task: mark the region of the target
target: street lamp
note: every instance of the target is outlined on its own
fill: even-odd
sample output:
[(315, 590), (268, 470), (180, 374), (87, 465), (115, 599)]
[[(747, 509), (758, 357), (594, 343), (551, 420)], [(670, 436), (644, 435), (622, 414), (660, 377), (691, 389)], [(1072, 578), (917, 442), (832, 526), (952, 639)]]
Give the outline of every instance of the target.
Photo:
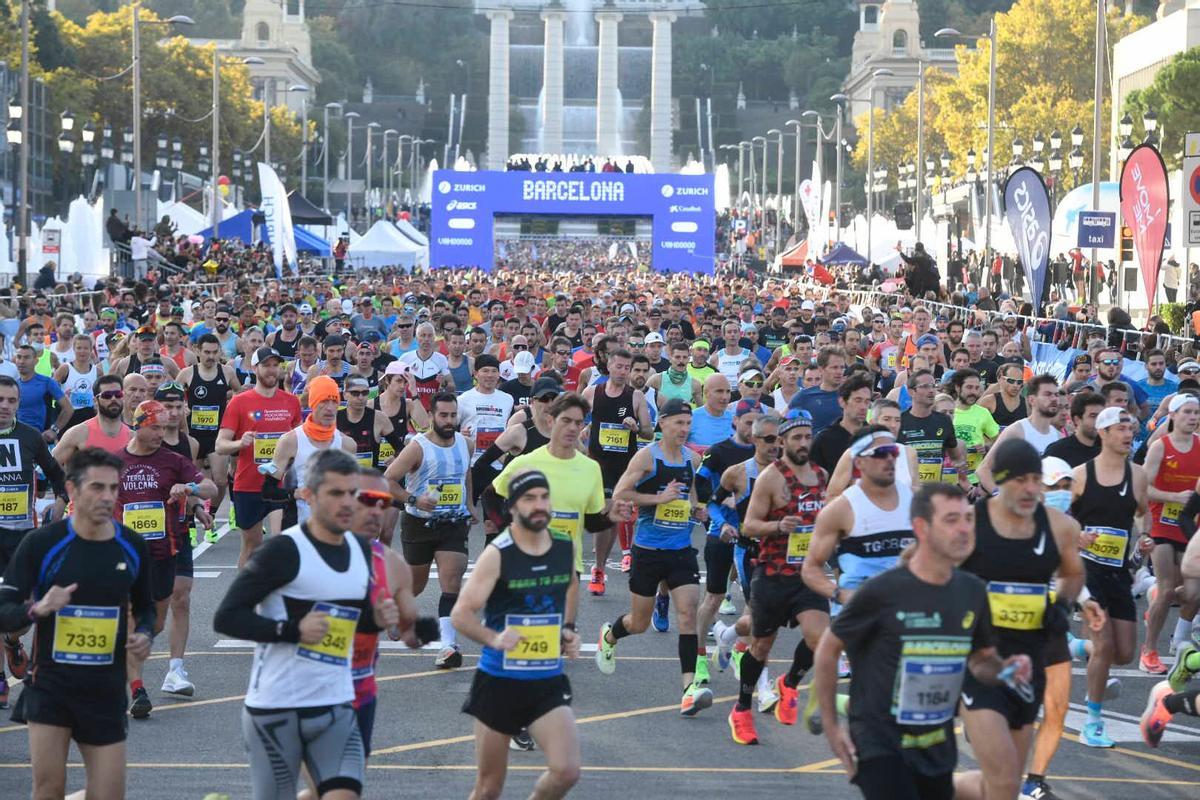
[(766, 138), (762, 136), (755, 136), (751, 138), (750, 156), (751, 178), (751, 184), (752, 196), (758, 188), (760, 184), (756, 182), (755, 173), (755, 157), (754, 144), (762, 143), (764, 158), (764, 176), (761, 182), (762, 189), (759, 195), (759, 203), (760, 207), (765, 201), (765, 164)]
[[(865, 256), (869, 264), (871, 260), (871, 244), (872, 222), (874, 207), (874, 185), (870, 182), (875, 173), (874, 164), (873, 141), (874, 115), (874, 98), (876, 89), (875, 78), (894, 76), (894, 71), (888, 68), (880, 68), (873, 72), (867, 100), (868, 108), (868, 162), (867, 166), (868, 188), (866, 199), (867, 225), (867, 240)], [(861, 98), (851, 98), (843, 94), (832, 95), (831, 100), (840, 104), (846, 102), (859, 101)]]
[(301, 84), (294, 84), (288, 87), (288, 92), (299, 94), (301, 98), (302, 109), (301, 114), (302, 138), (301, 173), (301, 185), (300, 189), (302, 197), (306, 197), (308, 146), (308, 130), (307, 107), (309, 87)]
[(81, 139), (86, 144), (90, 144), (94, 141), (95, 135), (95, 126), (90, 120), (85, 123), (81, 130)]
[(111, 138), (106, 137), (102, 140), (100, 148), (100, 154), (101, 158), (107, 161), (111, 161), (114, 156), (114, 148)]
[(994, 141), (995, 121), (995, 105), (997, 42), (995, 18), (994, 14), (989, 21), (989, 29), (986, 35), (967, 37), (954, 28), (944, 28), (935, 32), (935, 38), (969, 38), (977, 42), (985, 39), (989, 41), (988, 105), (986, 173), (985, 190), (985, 244), (984, 263), (990, 263), (990, 248), (992, 224), (992, 186), (994, 179), (994, 171), (992, 161), (995, 151)]
[(1077, 123), (1071, 132), (1071, 142), (1073, 147), (1081, 147), (1084, 137), (1084, 133), (1081, 125)]
[[(136, 3), (133, 8), (132, 23), (132, 43), (133, 59), (132, 63), (133, 101), (132, 117), (133, 133), (133, 160), (135, 203), (135, 228), (144, 228), (146, 222), (143, 218), (141, 175), (141, 65), (140, 48), (141, 6)], [(143, 24), (168, 25), (195, 25), (194, 19), (184, 15), (175, 15), (164, 20), (148, 20)]]
[(330, 102), (325, 105), (323, 111), (323, 136), (322, 149), (323, 171), (323, 202), (322, 206), (327, 212), (330, 208), (328, 188), (329, 180), (329, 150), (330, 146), (329, 115), (332, 110), (340, 114), (342, 110), (342, 104), (337, 102)]
[(1120, 120), (1118, 126), (1120, 134), (1122, 138), (1127, 138), (1131, 135), (1133, 127), (1133, 121), (1130, 114), (1127, 110)]
[(347, 223), (348, 229), (351, 225), (353, 217), (352, 204), (352, 196), (353, 188), (352, 179), (354, 162), (353, 161), (353, 121), (361, 116), (358, 112), (350, 111), (343, 115), (347, 125), (346, 174), (346, 203)]
[[(775, 245), (775, 254), (780, 253), (781, 243), (780, 244), (782, 211), (781, 204), (782, 188), (783, 132), (778, 129), (770, 129), (766, 135), (776, 137), (777, 153), (776, 198)], [(764, 162), (764, 179), (766, 171), (766, 162)]]
[[(219, 239), (219, 228), (221, 217), (218, 183), (221, 170), (220, 143), (220, 54), (214, 43), (212, 70), (212, 107), (210, 112), (212, 119), (211, 146), (212, 159), (211, 184), (211, 217), (212, 239)], [(255, 56), (230, 59), (235, 63), (246, 65), (266, 65), (265, 59)], [(234, 165), (238, 165), (241, 159), (241, 152), (237, 149), (234, 153)], [(269, 122), (269, 117), (264, 106), (264, 116)]]
[(364, 205), (367, 211), (368, 225), (372, 222), (374, 218), (371, 200), (371, 193), (373, 186), (372, 178), (373, 146), (373, 136), (375, 131), (379, 130), (382, 126), (377, 121), (371, 121), (366, 126), (366, 143), (365, 147), (366, 177), (364, 196)]
[(1124, 162), (1128, 157), (1134, 148), (1135, 144), (1130, 136), (1126, 135), (1119, 144), (1118, 153), (1120, 161)]
[(385, 209), (388, 205), (392, 196), (392, 179), (394, 175), (393, 165), (388, 161), (388, 136), (399, 136), (399, 132), (395, 129), (389, 128), (383, 131), (382, 136), (382, 159), (383, 179), (384, 201)]

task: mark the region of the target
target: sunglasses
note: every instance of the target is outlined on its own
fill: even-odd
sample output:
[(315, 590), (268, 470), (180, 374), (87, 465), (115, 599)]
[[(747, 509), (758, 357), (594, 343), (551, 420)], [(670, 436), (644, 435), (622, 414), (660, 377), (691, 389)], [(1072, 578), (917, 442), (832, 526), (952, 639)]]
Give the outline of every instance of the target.
[(104, 400), (121, 399), (124, 397), (124, 391), (120, 389), (116, 389), (114, 390), (105, 390), (98, 393), (97, 397)]
[(1123, 359), (1117, 358), (1115, 359), (1103, 359), (1099, 362), (1102, 364), (1112, 366), (1119, 365)]
[(765, 443), (770, 444), (775, 444), (778, 439), (778, 434), (769, 434), (756, 437), (757, 438)]
[(1005, 382), (1011, 385), (1023, 385), (1025, 380), (1021, 379), (1016, 379), (1005, 377)]
[(413, 323), (403, 323), (395, 325), (398, 329), (406, 329), (415, 327)]
[(935, 383), (926, 383), (916, 384), (911, 387), (915, 390), (932, 389), (935, 387)]
[(640, 342), (630, 341), (628, 344), (629, 347), (636, 348), (642, 348), (646, 346), (646, 342)]
[(895, 458), (899, 456), (900, 450), (899, 445), (895, 444), (885, 444), (876, 446), (861, 453), (860, 457), (882, 460), (888, 458)]
[(521, 344), (513, 344), (512, 347), (515, 350), (527, 350), (529, 346)]
[(748, 388), (754, 389), (763, 387), (764, 382), (760, 380), (754, 381), (747, 381), (742, 384)]
[(366, 490), (360, 490), (355, 497), (362, 506), (384, 509), (388, 507), (392, 504), (393, 497), (389, 492)]
[(1200, 370), (1196, 369), (1188, 368), (1189, 369), (1180, 370), (1178, 374), (1185, 375), (1195, 375), (1200, 373)]
[(223, 318), (219, 317), (215, 319), (215, 322), (219, 324), (222, 323), (226, 323), (226, 324), (230, 322), (230, 318), (228, 317)]
[(369, 395), (369, 390), (363, 390), (346, 390), (346, 396), (363, 397)]
[(569, 350), (556, 350), (554, 355), (561, 356), (569, 356), (572, 352)]

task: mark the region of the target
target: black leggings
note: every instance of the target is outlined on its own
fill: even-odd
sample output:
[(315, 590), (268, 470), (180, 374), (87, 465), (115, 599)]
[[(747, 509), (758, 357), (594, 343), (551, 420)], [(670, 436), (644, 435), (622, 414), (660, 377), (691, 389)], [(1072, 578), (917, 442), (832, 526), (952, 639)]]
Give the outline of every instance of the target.
[(857, 773), (852, 782), (857, 785), (866, 800), (954, 800), (953, 771), (934, 776), (927, 776), (916, 773), (897, 755), (869, 759), (858, 764)]

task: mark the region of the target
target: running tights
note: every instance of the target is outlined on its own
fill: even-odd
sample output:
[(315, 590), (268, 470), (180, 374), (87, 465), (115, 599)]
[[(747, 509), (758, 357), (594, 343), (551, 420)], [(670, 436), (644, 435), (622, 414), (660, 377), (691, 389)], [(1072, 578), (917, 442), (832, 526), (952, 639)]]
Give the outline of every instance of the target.
[(681, 667), (681, 672), (685, 674), (695, 672), (698, 654), (698, 634), (680, 634), (678, 638), (678, 654)]
[(249, 757), (254, 800), (294, 800), (298, 791), (297, 781), (301, 760), (307, 766), (320, 795), (336, 789), (349, 789), (361, 794), (364, 774), (364, 749), (354, 710), (350, 704), (312, 708), (259, 710), (243, 709), (241, 724)]

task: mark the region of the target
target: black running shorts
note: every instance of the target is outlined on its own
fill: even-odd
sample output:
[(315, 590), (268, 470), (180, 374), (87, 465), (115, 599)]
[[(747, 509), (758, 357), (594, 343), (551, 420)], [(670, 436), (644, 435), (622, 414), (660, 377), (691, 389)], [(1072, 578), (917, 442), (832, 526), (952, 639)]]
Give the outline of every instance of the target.
[(126, 741), (128, 718), (127, 710), (128, 700), (123, 683), (118, 676), (116, 681), (110, 680), (76, 686), (61, 684), (49, 689), (25, 684), (12, 714), (13, 721), (21, 723), (37, 723), (70, 729), (72, 737), (77, 743), (94, 746), (104, 746)]
[(752, 635), (756, 637), (766, 637), (775, 633), (779, 628), (796, 626), (798, 616), (803, 612), (812, 610), (829, 614), (829, 601), (814, 592), (805, 585), (799, 576), (768, 576), (758, 571), (752, 581), (749, 603), (750, 607)]
[(1091, 595), (1112, 619), (1135, 622), (1137, 618), (1135, 604), (1132, 594), (1132, 576), (1126, 568), (1115, 569), (1095, 564), (1085, 559), (1084, 563), (1086, 572), (1086, 586)]
[(696, 549), (691, 547), (675, 550), (664, 550), (645, 548), (635, 545), (631, 549), (631, 568), (629, 574), (629, 587), (632, 594), (644, 597), (655, 597), (660, 581), (665, 580), (668, 588), (672, 590), (681, 586), (692, 584), (699, 584), (700, 580)]
[(1045, 687), (1045, 677), (1044, 670), (1035, 668), (1033, 685), (1034, 693), (1034, 702), (1026, 702), (1006, 686), (987, 686), (978, 681), (968, 672), (964, 679), (961, 691), (962, 703), (969, 710), (989, 709), (995, 711), (1005, 718), (1011, 730), (1018, 730), (1034, 723), (1041, 705)]
[(724, 542), (714, 536), (705, 536), (704, 558), (706, 571), (705, 587), (709, 594), (723, 594), (727, 591), (730, 572), (734, 562), (734, 544), (730, 542)]
[(515, 735), (557, 707), (571, 705), (572, 691), (566, 675), (530, 680), (520, 680), (496, 676), (477, 670), (462, 711), (474, 717), (490, 729), (509, 736)]

